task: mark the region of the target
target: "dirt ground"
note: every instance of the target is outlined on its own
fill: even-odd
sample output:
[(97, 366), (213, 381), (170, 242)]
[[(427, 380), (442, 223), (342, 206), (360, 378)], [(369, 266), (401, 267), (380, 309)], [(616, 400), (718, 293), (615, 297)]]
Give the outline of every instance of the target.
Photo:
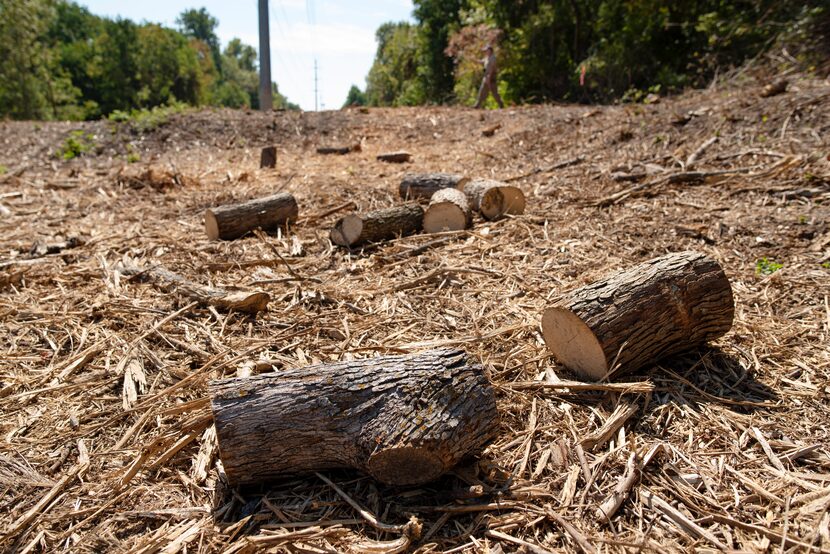
[[(830, 231), (830, 83), (793, 75), (787, 93), (762, 98), (762, 84), (749, 79), (647, 104), (606, 107), (550, 105), (482, 112), (459, 108), (375, 109), (316, 113), (208, 111), (181, 114), (140, 132), (127, 123), (0, 123), (0, 547), (7, 552), (399, 552), (628, 552), (653, 551), (830, 552)], [(347, 495), (386, 524), (403, 524), (414, 515), (423, 526), (419, 539), (376, 530), (325, 481), (313, 475), (242, 489), (230, 489), (222, 479), (206, 384), (258, 361), (260, 370), (278, 371), (319, 362), (422, 350), (438, 346), (460, 346), (481, 361), (497, 391), (500, 437), (481, 455), (435, 483), (415, 488), (385, 487), (354, 471), (325, 472)], [(737, 302), (734, 327), (718, 342), (618, 380), (640, 383), (643, 393), (569, 390), (554, 383), (576, 377), (547, 354), (539, 329), (542, 310), (561, 293), (653, 257), (684, 249), (705, 252), (723, 264)], [(332, 246), (327, 232), (352, 202), (360, 212), (394, 205), (404, 172), (441, 171), (506, 180), (522, 188), (528, 199), (527, 213), (441, 237), (414, 235), (352, 252)], [(207, 207), (281, 191), (296, 195), (301, 219), (287, 232), (213, 243), (205, 235), (202, 216)], [(159, 265), (201, 284), (264, 290), (272, 297), (268, 311), (255, 316), (218, 311), (118, 272), (124, 264)], [(612, 494), (634, 452), (636, 481), (610, 524), (596, 520), (596, 507)], [(591, 449), (581, 440), (604, 425), (618, 405), (638, 409), (610, 439)], [(397, 166), (376, 161), (377, 153), (401, 149), (411, 152), (413, 162)], [(67, 161), (58, 156), (69, 136), (80, 137), (89, 151)], [(277, 169), (259, 170), (260, 147), (278, 145)], [(316, 146), (362, 145), (345, 156), (318, 156)], [(514, 387), (529, 380), (552, 386)], [(500, 124), (491, 138), (481, 131)]]

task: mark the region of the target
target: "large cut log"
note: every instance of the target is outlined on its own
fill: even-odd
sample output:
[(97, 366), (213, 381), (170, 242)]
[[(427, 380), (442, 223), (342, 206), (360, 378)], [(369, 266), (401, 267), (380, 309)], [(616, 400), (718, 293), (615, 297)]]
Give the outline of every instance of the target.
[(614, 275), (566, 294), (545, 311), (542, 321), (542, 329), (545, 342), (558, 361), (587, 379), (601, 379), (617, 368), (622, 372), (630, 372), (668, 356), (692, 349), (723, 335), (731, 328), (734, 312), (733, 297), (729, 281), (718, 262), (698, 252), (680, 252), (650, 260)]
[(461, 175), (442, 173), (429, 173), (425, 174), (406, 174), (403, 178), (400, 185), (399, 190), (400, 197), (405, 200), (419, 198), (430, 199), (434, 193), (440, 190), (450, 188), (462, 188), (470, 179)]
[(277, 150), (276, 146), (269, 146), (262, 149), (261, 151), (260, 168), (275, 168), (277, 163)]
[(350, 214), (337, 221), (330, 234), (333, 243), (342, 246), (353, 246), (370, 242), (377, 242), (393, 238), (400, 235), (406, 235), (420, 231), (423, 223), (424, 211), (418, 204), (407, 204), (375, 211), (362, 215)]
[(506, 214), (520, 215), (524, 213), (526, 205), (526, 199), (520, 188), (497, 181), (487, 180), (473, 180), (464, 185), (463, 190), (470, 200), (472, 209), (480, 212), (485, 219), (490, 220), (496, 219)]
[(435, 233), (445, 231), (454, 231), (466, 229), (472, 225), (472, 213), (466, 194), (456, 189), (447, 188), (436, 192), (432, 197), (423, 219), (423, 225), (425, 233)]
[(391, 356), (324, 364), (250, 377), (215, 381), (210, 384), (211, 403), (217, 432), (221, 462), (231, 485), (256, 483), (287, 475), (301, 474), (324, 469), (353, 468), (366, 472), (383, 483), (395, 485), (412, 485), (434, 480), (452, 468), (465, 456), (478, 453), (497, 434), (498, 420), (494, 393), (479, 365), (470, 362), (465, 352), (453, 349), (440, 349), (407, 356)]
[(234, 240), (258, 228), (268, 231), (274, 230), (288, 223), (296, 220), (298, 215), (298, 205), (293, 195), (286, 193), (281, 193), (270, 196), (251, 200), (242, 203), (207, 209), (204, 216), (206, 233), (210, 239)]
[(205, 305), (209, 305), (223, 310), (253, 313), (265, 310), (270, 300), (270, 295), (262, 291), (237, 291), (203, 285), (191, 281), (180, 275), (158, 266), (143, 268), (132, 266), (125, 266), (118, 271), (124, 275), (146, 280), (151, 282), (163, 291), (179, 294)]

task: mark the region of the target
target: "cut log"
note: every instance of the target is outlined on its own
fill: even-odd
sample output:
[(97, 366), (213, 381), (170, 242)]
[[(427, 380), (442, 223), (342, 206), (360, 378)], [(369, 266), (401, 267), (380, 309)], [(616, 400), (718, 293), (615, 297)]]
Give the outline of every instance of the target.
[(271, 231), (297, 219), (298, 213), (298, 205), (293, 195), (286, 193), (280, 193), (272, 196), (251, 200), (237, 204), (223, 206), (206, 210), (204, 217), (206, 233), (210, 239), (232, 240), (240, 237), (260, 227), (263, 231)]
[(437, 191), (449, 188), (454, 188), (461, 189), (470, 179), (461, 175), (442, 173), (429, 173), (425, 174), (406, 174), (400, 183), (399, 192), (401, 198), (406, 200), (419, 198), (430, 199)]
[(485, 219), (490, 220), (496, 219), (506, 214), (520, 215), (524, 213), (526, 205), (525, 197), (520, 188), (497, 181), (487, 180), (473, 180), (465, 185), (463, 190), (468, 197), (473, 210), (480, 212)]
[(760, 95), (765, 98), (775, 96), (786, 92), (790, 82), (786, 79), (782, 79), (775, 82), (769, 84), (764, 87)]
[(277, 150), (276, 146), (269, 146), (262, 149), (261, 153), (260, 166), (262, 168), (275, 168), (277, 163)]
[(370, 242), (377, 242), (390, 239), (400, 235), (412, 234), (421, 230), (423, 223), (424, 211), (418, 204), (407, 204), (390, 208), (371, 212), (363, 215), (350, 214), (337, 221), (330, 234), (330, 238), (334, 244), (349, 247)]
[(210, 384), (211, 403), (217, 432), (221, 462), (231, 485), (258, 483), (284, 476), (338, 468), (353, 468), (366, 472), (381, 482), (393, 485), (414, 485), (434, 480), (452, 468), (465, 456), (479, 453), (497, 434), (498, 418), (493, 390), (479, 365), (470, 362), (464, 350), (440, 349), (407, 356), (391, 356), (324, 364), (251, 377), (215, 381)]
[(448, 188), (436, 192), (432, 197), (423, 219), (423, 225), (425, 233), (435, 233), (445, 231), (453, 231), (462, 230), (470, 227), (472, 223), (472, 213), (466, 194), (456, 189)]
[(495, 135), (496, 131), (497, 131), (502, 128), (502, 124), (501, 123), (497, 123), (482, 130), (482, 135), (486, 137), (491, 137)]
[(325, 155), (344, 155), (348, 154), (352, 152), (358, 152), (362, 150), (360, 144), (356, 144), (351, 146), (331, 147), (318, 147), (316, 151), (318, 154)]
[(210, 305), (222, 310), (252, 313), (266, 310), (271, 297), (268, 293), (260, 291), (236, 291), (202, 285), (191, 281), (180, 275), (158, 266), (143, 268), (132, 266), (127, 266), (120, 269), (120, 273), (127, 276), (134, 276), (151, 282), (163, 291), (181, 295), (206, 305)]
[(733, 298), (730, 284), (723, 270), (715, 260), (696, 252), (680, 252), (650, 260), (610, 277), (566, 294), (545, 311), (542, 321), (542, 329), (545, 342), (558, 361), (587, 379), (601, 379), (618, 367), (621, 373), (634, 371), (667, 356), (692, 349), (723, 335), (731, 328), (734, 312)]
[(405, 163), (411, 161), (412, 155), (405, 151), (397, 151), (399, 152), (382, 153), (377, 156), (377, 160), (389, 163)]

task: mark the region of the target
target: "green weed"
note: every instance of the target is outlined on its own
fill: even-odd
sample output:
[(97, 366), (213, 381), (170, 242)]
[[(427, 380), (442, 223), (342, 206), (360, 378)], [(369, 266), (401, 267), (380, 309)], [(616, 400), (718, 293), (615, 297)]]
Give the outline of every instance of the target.
[(827, 261), (823, 263), (822, 262), (821, 266), (826, 269), (830, 269), (830, 261)]
[(756, 274), (765, 276), (770, 275), (783, 268), (783, 264), (778, 263), (765, 257), (756, 262)]
[(0, 164), (0, 175), (3, 175), (7, 173), (8, 169), (5, 165)]
[(177, 102), (169, 105), (159, 106), (148, 109), (132, 110), (128, 112), (120, 110), (115, 110), (109, 114), (108, 120), (115, 123), (123, 123), (131, 125), (135, 130), (141, 133), (152, 131), (168, 123), (172, 116), (186, 111), (190, 107), (186, 104)]
[(76, 130), (71, 132), (69, 136), (65, 140), (58, 154), (64, 160), (70, 160), (82, 155), (90, 150), (95, 146), (94, 139), (94, 135), (86, 133), (82, 130)]

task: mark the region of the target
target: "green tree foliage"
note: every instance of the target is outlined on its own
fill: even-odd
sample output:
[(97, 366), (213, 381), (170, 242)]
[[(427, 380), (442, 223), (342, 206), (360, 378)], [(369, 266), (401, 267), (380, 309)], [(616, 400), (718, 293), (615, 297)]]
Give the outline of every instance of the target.
[(417, 28), (410, 23), (387, 23), (381, 26), (376, 33), (378, 47), (375, 60), (367, 78), (366, 98), (368, 104), (374, 106), (386, 106), (417, 105), (425, 102), (427, 98), (422, 82), (418, 77), (418, 41)]
[[(178, 19), (181, 31), (150, 23), (137, 24), (129, 20), (100, 18), (70, 0), (0, 0), (0, 116), (21, 119), (86, 119), (106, 116), (115, 112), (127, 114), (160, 106), (201, 105), (207, 104), (234, 107), (256, 107), (258, 80), (255, 49), (234, 38), (222, 53), (215, 32), (217, 21), (204, 9), (184, 11)], [(282, 96), (274, 83), (274, 103), (277, 108), (299, 109)]]
[(453, 61), (445, 53), (451, 34), (459, 28), (461, 23), (460, 12), (469, 6), (466, 0), (413, 0), (415, 8), (413, 14), (418, 22), (419, 54), (419, 77), (428, 100), (438, 102), (445, 102), (452, 99), (454, 86), (453, 69)]
[(348, 92), (346, 100), (343, 107), (358, 106), (365, 106), (367, 102), (366, 94), (356, 85), (352, 85)]

